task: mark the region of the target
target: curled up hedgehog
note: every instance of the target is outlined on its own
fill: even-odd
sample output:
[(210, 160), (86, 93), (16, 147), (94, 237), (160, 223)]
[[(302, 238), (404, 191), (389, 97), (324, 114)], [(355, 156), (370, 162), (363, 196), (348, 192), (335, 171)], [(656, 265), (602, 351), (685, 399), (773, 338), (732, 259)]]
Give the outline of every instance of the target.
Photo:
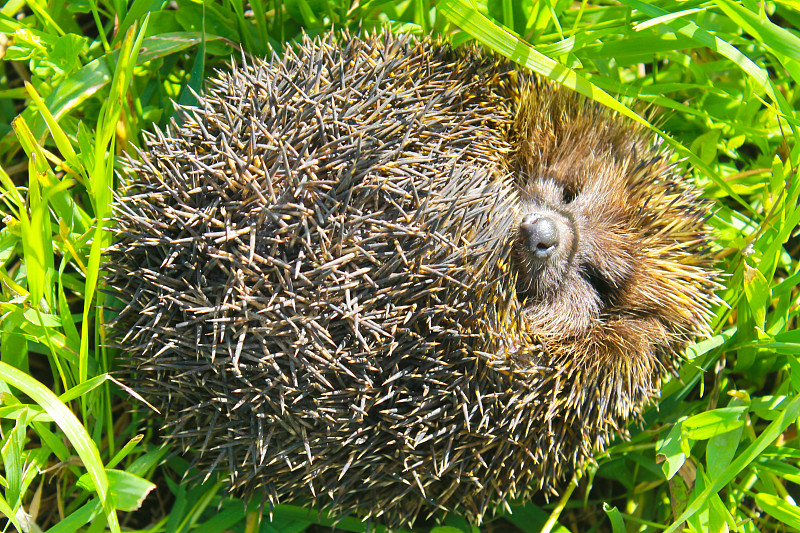
[(266, 60), (256, 60), (217, 74), (196, 107), (182, 108), (180, 123), (146, 137), (146, 146), (132, 162), (117, 199), (108, 283), (125, 305), (113, 324), (113, 337), (129, 366), (129, 382), (161, 412), (165, 437), (192, 455), (202, 472), (227, 474), (236, 494), (263, 495), (271, 503), (300, 502), (396, 526), (411, 524), (420, 512), (456, 511), (475, 523), (498, 506), (540, 490), (554, 494), (570, 474), (624, 429), (658, 393), (661, 377), (674, 369), (685, 346), (707, 331), (716, 285), (705, 220), (710, 208), (673, 166), (670, 153), (652, 133), (567, 90), (532, 77), (508, 61), (479, 51), (406, 36), (379, 35), (362, 38), (329, 34)]

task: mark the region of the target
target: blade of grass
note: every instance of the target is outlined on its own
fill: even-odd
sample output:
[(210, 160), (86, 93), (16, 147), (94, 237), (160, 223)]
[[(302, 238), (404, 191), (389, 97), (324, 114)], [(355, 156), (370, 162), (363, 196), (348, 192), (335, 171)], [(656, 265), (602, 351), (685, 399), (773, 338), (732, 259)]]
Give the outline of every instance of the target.
[[(31, 131), (26, 120), (23, 116), (17, 116), (12, 124), (19, 141), (29, 158), (34, 162), (41, 179), (46, 187), (54, 187), (58, 181), (47, 163), (47, 157)], [(64, 191), (51, 197), (51, 205), (57, 217), (64, 220), (72, 230), (78, 233), (84, 233), (91, 224), (91, 219), (81, 207), (77, 204), (72, 196)], [(67, 183), (73, 183), (70, 179)]]
[(25, 81), (25, 88), (28, 94), (35, 104), (40, 113), (44, 119), (59, 150), (66, 161), (73, 169), (77, 171), (85, 178), (85, 170), (81, 164), (67, 136), (57, 122), (46, 106), (34, 87), (30, 82)]
[(16, 515), (11, 508), (7, 502), (4, 498), (0, 496), (0, 514), (3, 514), (17, 529), (17, 531), (25, 531)]
[(124, 445), (122, 449), (117, 452), (108, 463), (107, 468), (111, 469), (115, 467), (121, 461), (141, 442), (145, 435), (139, 434), (134, 437)]
[[(2, 188), (0, 191), (4, 200), (9, 207), (17, 211), (17, 218), (19, 218), (19, 210), (24, 209), (25, 202), (18, 189), (16, 186), (2, 167), (0, 167), (0, 184), (2, 184)], [(10, 203), (9, 202), (13, 203), (13, 207)]]
[(729, 466), (716, 478), (695, 498), (689, 504), (685, 510), (664, 533), (675, 533), (682, 524), (705, 506), (711, 495), (716, 494), (726, 485), (732, 481), (737, 475), (749, 465), (791, 425), (795, 422), (800, 414), (800, 395), (796, 395), (791, 402), (743, 452), (731, 462)]
[(119, 55), (120, 60), (115, 71), (110, 98), (102, 108), (98, 122), (94, 167), (92, 169), (90, 193), (94, 201), (96, 220), (96, 226), (89, 256), (84, 305), (80, 354), (79, 379), (81, 383), (87, 379), (87, 370), (89, 335), (89, 316), (99, 275), (101, 254), (105, 246), (107, 236), (104, 225), (111, 211), (111, 187), (113, 171), (114, 141), (117, 121), (122, 110), (125, 94), (131, 81), (138, 54), (143, 41), (149, 18), (145, 17), (141, 29), (137, 31), (137, 25), (132, 26), (125, 39)]
[(758, 17), (755, 13), (745, 7), (726, 0), (715, 0), (716, 5), (732, 19), (760, 42), (771, 48), (780, 62), (796, 83), (800, 83), (800, 39), (789, 31), (776, 25), (767, 19)]
[(437, 5), (440, 12), (446, 16), (451, 22), (474, 37), (493, 50), (533, 71), (574, 90), (650, 128), (654, 128), (648, 121), (615, 99), (607, 93), (571, 69), (542, 54), (523, 41), (520, 37), (509, 30), (497, 25), (463, 0), (446, 0)]
[[(119, 50), (108, 53), (88, 63), (72, 76), (57, 86), (43, 101), (55, 119), (59, 120), (113, 80), (112, 67), (119, 61)], [(205, 35), (198, 32), (175, 32), (148, 37), (143, 42), (137, 60), (137, 65), (181, 51), (196, 45), (204, 39), (209, 42), (220, 38), (213, 35)], [(33, 130), (37, 138), (43, 134), (47, 125), (40, 122)], [(33, 116), (33, 109), (22, 112), (28, 122)]]
[(0, 380), (12, 385), (20, 390), (40, 406), (50, 415), (70, 442), (86, 468), (92, 479), (112, 532), (119, 533), (120, 528), (114, 508), (108, 498), (108, 481), (99, 451), (93, 441), (79, 421), (66, 405), (44, 385), (27, 374), (0, 361)]
[(756, 215), (752, 207), (746, 202), (708, 165), (694, 153), (594, 84), (573, 70), (538, 52), (514, 33), (495, 24), (464, 0), (445, 0), (436, 6), (451, 22), (497, 52), (543, 76), (572, 89), (626, 116), (656, 132), (680, 155), (688, 159), (722, 188), (744, 208)]
[[(675, 31), (691, 38), (715, 51), (729, 59), (746, 73), (764, 90), (777, 105), (776, 113), (789, 121), (793, 121), (794, 112), (790, 112), (791, 107), (781, 93), (777, 90), (772, 82), (766, 69), (759, 66), (734, 46), (691, 21), (677, 20), (666, 20), (663, 24), (671, 28)], [(665, 17), (671, 13), (657, 6), (637, 0), (621, 0), (622, 3), (654, 17)], [(789, 122), (794, 132), (793, 122)]]

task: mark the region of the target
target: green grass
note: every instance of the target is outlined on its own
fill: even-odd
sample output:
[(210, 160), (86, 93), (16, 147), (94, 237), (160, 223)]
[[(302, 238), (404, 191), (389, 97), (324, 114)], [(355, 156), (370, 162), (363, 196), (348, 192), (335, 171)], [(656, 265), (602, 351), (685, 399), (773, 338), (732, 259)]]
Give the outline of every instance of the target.
[[(481, 531), (563, 531), (778, 531), (800, 531), (800, 455), (797, 421), (800, 410), (800, 333), (797, 329), (800, 273), (798, 108), (800, 104), (800, 10), (791, 2), (618, 1), (606, 4), (555, 0), (491, 0), (476, 7), (470, 0), (441, 1), (242, 0), (82, 0), (65, 5), (58, 0), (8, 0), (0, 10), (0, 332), (0, 513), (8, 518), (5, 529), (28, 531), (31, 523), (48, 532), (140, 530), (158, 532), (298, 532), (335, 522), (337, 518), (285, 504), (262, 516), (259, 505), (226, 498), (226, 486), (213, 479), (204, 484), (181, 482), (189, 463), (161, 448), (143, 418), (139, 403), (112, 377), (118, 354), (104, 346), (105, 326), (114, 310), (102, 288), (103, 251), (112, 238), (101, 223), (110, 213), (118, 155), (140, 144), (142, 130), (165, 124), (174, 113), (173, 102), (190, 103), (207, 75), (243, 51), (260, 55), (281, 50), (304, 32), (315, 35), (342, 27), (443, 34), (457, 45), (473, 39), (636, 120), (644, 120), (636, 111), (648, 106), (661, 110), (657, 126), (717, 208), (709, 223), (715, 228), (719, 268), (727, 273), (713, 337), (690, 348), (679, 376), (664, 384), (660, 402), (631, 427), (632, 439), (618, 441), (557, 501), (521, 502)], [(437, 532), (477, 531), (456, 516), (447, 516)], [(338, 522), (339, 531), (363, 531), (365, 525), (351, 516)]]

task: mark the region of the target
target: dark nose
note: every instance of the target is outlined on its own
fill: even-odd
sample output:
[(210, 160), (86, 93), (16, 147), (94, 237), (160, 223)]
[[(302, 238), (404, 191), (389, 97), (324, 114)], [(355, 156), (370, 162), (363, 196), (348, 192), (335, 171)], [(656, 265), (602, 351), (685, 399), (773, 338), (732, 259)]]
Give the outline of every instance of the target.
[(525, 247), (532, 252), (535, 257), (544, 259), (549, 257), (558, 249), (559, 239), (558, 229), (555, 223), (550, 217), (532, 214), (528, 214), (523, 217), (519, 227), (519, 231)]

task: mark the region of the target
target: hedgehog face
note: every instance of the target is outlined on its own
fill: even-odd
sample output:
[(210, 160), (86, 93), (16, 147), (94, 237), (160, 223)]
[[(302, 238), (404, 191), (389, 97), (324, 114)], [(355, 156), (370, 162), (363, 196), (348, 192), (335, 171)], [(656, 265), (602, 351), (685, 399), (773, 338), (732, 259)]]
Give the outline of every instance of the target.
[(513, 256), (517, 275), (517, 293), (523, 302), (528, 317), (540, 332), (551, 332), (559, 336), (579, 334), (586, 331), (604, 315), (624, 313), (625, 299), (631, 284), (635, 259), (629, 240), (618, 224), (623, 215), (602, 191), (596, 190), (590, 185), (576, 194), (569, 190), (563, 181), (554, 179), (529, 180), (527, 187), (521, 193), (521, 211), (516, 227)]
[(586, 254), (582, 252), (581, 216), (571, 198), (566, 198), (562, 186), (552, 180), (542, 180), (531, 183), (522, 194), (521, 211), (516, 228), (513, 257), (517, 273), (517, 293), (524, 303), (528, 315), (538, 323), (546, 324), (547, 328), (562, 332), (578, 332), (586, 329), (599, 312), (601, 301), (589, 282), (580, 275), (582, 259)]

